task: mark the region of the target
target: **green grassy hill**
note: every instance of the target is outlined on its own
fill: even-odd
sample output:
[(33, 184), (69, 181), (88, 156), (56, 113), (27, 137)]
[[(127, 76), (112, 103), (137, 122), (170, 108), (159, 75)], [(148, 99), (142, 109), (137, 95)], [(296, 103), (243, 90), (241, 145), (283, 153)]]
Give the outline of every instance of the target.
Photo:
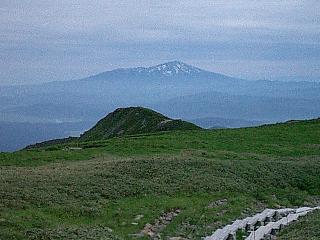
[(297, 121), (251, 128), (235, 129), (175, 131), (148, 133), (144, 133), (95, 141), (71, 142), (16, 152), (0, 154), (0, 239), (133, 239), (133, 234), (139, 233), (148, 223), (155, 224), (162, 214), (177, 209), (181, 212), (158, 233), (163, 239), (180, 236), (189, 239), (201, 239), (222, 225), (266, 207), (314, 205), (320, 203), (320, 119), (305, 121)]
[(159, 113), (149, 109), (140, 107), (130, 107), (128, 108), (120, 108), (109, 114), (104, 118), (97, 123), (93, 128), (86, 132), (80, 137), (80, 141), (84, 141), (101, 140), (118, 136), (138, 134), (145, 133), (151, 133), (163, 131), (182, 130), (193, 130), (201, 128), (191, 123), (180, 120), (174, 120), (167, 117)]
[(74, 143), (95, 141), (124, 136), (140, 134), (146, 134), (169, 131), (196, 130), (202, 129), (195, 124), (177, 119), (171, 119), (153, 110), (141, 107), (130, 107), (126, 108), (119, 108), (112, 112), (102, 119), (93, 127), (80, 136), (80, 138), (76, 137), (72, 137), (61, 139), (55, 139), (27, 146), (26, 149), (40, 148), (45, 147), (62, 144), (69, 144)]

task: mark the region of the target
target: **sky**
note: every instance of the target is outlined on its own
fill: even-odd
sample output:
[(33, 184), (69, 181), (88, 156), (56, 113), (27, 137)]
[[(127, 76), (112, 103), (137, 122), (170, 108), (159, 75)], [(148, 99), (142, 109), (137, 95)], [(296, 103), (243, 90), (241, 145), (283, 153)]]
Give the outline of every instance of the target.
[(179, 60), (208, 70), (246, 79), (294, 79), (298, 78), (320, 79), (320, 0), (314, 0), (207, 0), (160, 0), (119, 0), (115, 1), (107, 0), (0, 0), (0, 85), (27, 84), (76, 79), (121, 67), (149, 66), (173, 60)]

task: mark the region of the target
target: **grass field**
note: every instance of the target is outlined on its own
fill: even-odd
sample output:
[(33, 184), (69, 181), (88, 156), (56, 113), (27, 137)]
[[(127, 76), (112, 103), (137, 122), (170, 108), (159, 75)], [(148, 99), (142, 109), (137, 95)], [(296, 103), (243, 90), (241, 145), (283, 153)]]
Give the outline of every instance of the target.
[[(162, 238), (180, 236), (191, 239), (197, 239), (210, 234), (218, 227), (235, 219), (266, 207), (313, 205), (319, 203), (320, 189), (320, 120), (313, 120), (245, 129), (181, 131), (144, 135), (138, 135), (93, 142), (79, 142), (17, 152), (0, 154), (0, 239), (132, 239), (132, 234), (139, 233), (147, 223), (152, 223), (164, 212), (179, 208), (182, 212), (176, 217), (159, 233)], [(66, 150), (72, 146), (82, 147), (82, 150)], [(223, 204), (214, 204), (223, 198)]]

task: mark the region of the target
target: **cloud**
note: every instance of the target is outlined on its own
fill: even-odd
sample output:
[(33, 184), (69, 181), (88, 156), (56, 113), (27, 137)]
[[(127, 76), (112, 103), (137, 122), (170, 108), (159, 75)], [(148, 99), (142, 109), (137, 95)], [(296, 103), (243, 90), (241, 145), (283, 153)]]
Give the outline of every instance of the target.
[[(283, 66), (281, 73), (292, 70), (292, 66), (300, 65), (298, 74), (307, 73), (320, 74), (320, 70), (313, 67), (320, 62), (320, 19), (318, 15), (320, 8), (318, 1), (308, 0), (294, 0), (288, 1), (262, 0), (258, 1), (240, 0), (229, 1), (217, 0), (213, 1), (203, 0), (196, 1), (156, 0), (105, 1), (99, 0), (57, 0), (47, 1), (31, 0), (24, 2), (17, 0), (2, 0), (0, 4), (0, 48), (4, 60), (0, 60), (0, 84), (37, 82), (73, 78), (117, 67), (135, 66), (139, 64), (147, 65), (171, 59), (180, 59), (216, 70), (252, 78), (260, 78), (267, 77), (267, 72), (254, 68), (238, 67), (237, 72), (231, 71), (228, 62), (242, 61), (244, 67), (246, 62), (252, 64), (256, 61), (258, 65), (265, 64), (265, 68), (274, 74), (280, 73), (276, 66)], [(213, 65), (219, 65), (218, 69)]]

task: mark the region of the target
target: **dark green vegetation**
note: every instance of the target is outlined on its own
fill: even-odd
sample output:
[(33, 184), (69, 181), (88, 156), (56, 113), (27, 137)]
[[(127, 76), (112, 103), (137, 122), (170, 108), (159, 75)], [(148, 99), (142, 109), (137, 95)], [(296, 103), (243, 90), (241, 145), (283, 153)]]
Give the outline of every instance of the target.
[(282, 232), (281, 233), (278, 239), (281, 240), (296, 240), (294, 239), (302, 240), (319, 240), (320, 238), (320, 212), (319, 210), (303, 218), (299, 221), (293, 224), (288, 227)]
[(182, 130), (190, 130), (201, 129), (195, 125), (191, 123), (180, 120), (174, 120), (167, 117), (161, 114), (149, 109), (140, 107), (130, 107), (128, 108), (118, 108), (113, 112), (109, 114), (103, 119), (98, 122), (93, 128), (86, 132), (80, 137), (80, 141), (85, 141), (100, 140), (114, 137), (118, 136), (138, 134), (147, 133), (151, 133), (163, 131)]
[[(216, 228), (235, 219), (265, 207), (313, 205), (317, 203), (320, 195), (320, 119), (250, 128), (223, 130), (197, 130), (164, 132), (112, 138), (107, 140), (83, 142), (72, 142), (0, 155), (0, 239), (91, 239), (114, 239), (132, 239), (130, 235), (141, 231), (146, 223), (152, 223), (164, 212), (177, 208), (183, 211), (160, 233), (164, 239), (168, 236), (181, 236), (192, 239), (199, 239), (203, 236), (211, 234)], [(222, 204), (215, 204), (222, 199), (228, 199)], [(144, 215), (139, 221), (134, 219), (139, 215)], [(78, 150), (70, 150), (71, 147), (83, 148)]]

